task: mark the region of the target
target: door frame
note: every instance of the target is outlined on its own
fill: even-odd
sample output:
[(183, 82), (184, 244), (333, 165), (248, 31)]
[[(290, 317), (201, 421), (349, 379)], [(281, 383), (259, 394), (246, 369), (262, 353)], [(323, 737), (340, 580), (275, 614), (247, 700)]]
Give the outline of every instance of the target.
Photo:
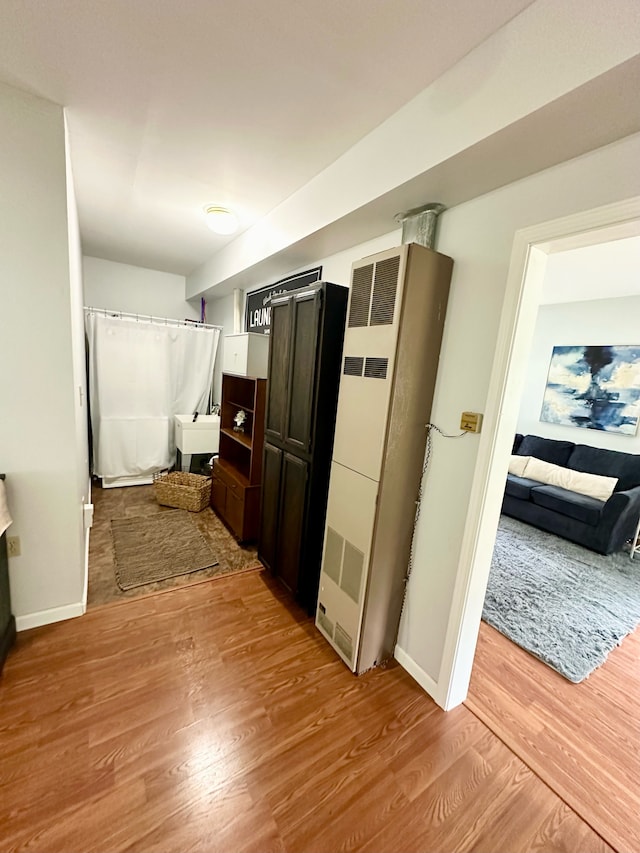
[(448, 710), (462, 703), (466, 698), (468, 690), (502, 501), (506, 474), (519, 412), (521, 394), (533, 336), (548, 255), (552, 252), (582, 247), (640, 233), (640, 195), (627, 200), (553, 220), (517, 231), (514, 237), (504, 300), (486, 405), (486, 414), (475, 469), (446, 636), (439, 682), (443, 707)]

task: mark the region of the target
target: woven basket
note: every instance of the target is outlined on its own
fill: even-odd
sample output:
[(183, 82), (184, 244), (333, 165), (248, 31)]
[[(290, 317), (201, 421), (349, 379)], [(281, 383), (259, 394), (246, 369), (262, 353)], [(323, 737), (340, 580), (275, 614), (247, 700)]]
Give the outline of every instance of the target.
[(154, 474), (153, 482), (156, 500), (160, 505), (169, 506), (195, 512), (199, 512), (209, 505), (211, 492), (211, 479), (200, 475), (175, 471), (167, 473)]

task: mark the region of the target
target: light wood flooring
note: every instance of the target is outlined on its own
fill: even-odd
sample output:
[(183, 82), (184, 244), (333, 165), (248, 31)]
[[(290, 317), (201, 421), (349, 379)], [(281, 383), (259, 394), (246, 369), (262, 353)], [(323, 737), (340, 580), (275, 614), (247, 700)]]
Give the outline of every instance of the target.
[(62, 851), (66, 853), (100, 851), (294, 851), (413, 851), (511, 853), (522, 851), (611, 851), (600, 838), (464, 705), (445, 714), (397, 664), (356, 678), (341, 663), (313, 626), (266, 572), (248, 572), (97, 608), (83, 617), (21, 633), (0, 680), (0, 850)]
[(481, 719), (617, 850), (634, 853), (640, 850), (640, 629), (628, 637), (609, 656), (605, 663), (579, 684), (573, 684), (483, 622), (481, 626), (468, 699), (465, 704)]

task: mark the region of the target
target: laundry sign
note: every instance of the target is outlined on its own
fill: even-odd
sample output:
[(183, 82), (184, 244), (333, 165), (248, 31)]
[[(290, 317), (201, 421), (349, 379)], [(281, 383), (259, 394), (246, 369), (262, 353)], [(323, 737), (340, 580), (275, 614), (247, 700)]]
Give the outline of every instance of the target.
[(246, 304), (245, 328), (246, 332), (269, 334), (270, 330), (271, 308), (271, 303), (273, 299), (283, 294), (306, 286), (321, 280), (322, 272), (321, 266), (285, 278), (273, 284), (247, 294)]

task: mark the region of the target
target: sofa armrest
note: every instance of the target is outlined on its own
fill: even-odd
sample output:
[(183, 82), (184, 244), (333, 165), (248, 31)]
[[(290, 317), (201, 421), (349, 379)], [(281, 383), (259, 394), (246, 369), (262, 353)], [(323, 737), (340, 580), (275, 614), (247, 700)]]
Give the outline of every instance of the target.
[(601, 521), (599, 526), (608, 541), (606, 553), (611, 553), (621, 549), (625, 542), (632, 537), (637, 525), (640, 514), (640, 486), (625, 491), (615, 492), (608, 500), (603, 508)]

